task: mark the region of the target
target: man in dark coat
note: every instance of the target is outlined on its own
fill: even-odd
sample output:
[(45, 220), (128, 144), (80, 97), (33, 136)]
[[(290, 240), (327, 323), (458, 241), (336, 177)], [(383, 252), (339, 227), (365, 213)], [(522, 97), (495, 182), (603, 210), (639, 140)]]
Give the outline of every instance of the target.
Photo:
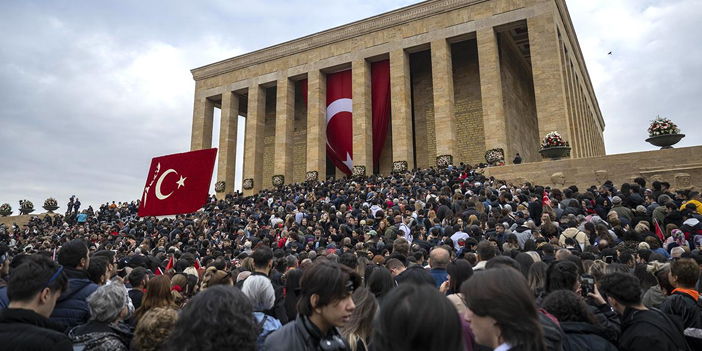
[(51, 317), (51, 320), (65, 324), (70, 328), (86, 323), (90, 317), (90, 311), (87, 302), (87, 298), (99, 287), (91, 281), (87, 269), (89, 265), (89, 251), (86, 242), (80, 239), (75, 239), (63, 245), (59, 251), (57, 260), (63, 267), (64, 271), (68, 277), (69, 290), (63, 292), (57, 302)]
[[(670, 272), (669, 276), (671, 285), (675, 288), (670, 296), (667, 297), (660, 306), (660, 310), (675, 319), (682, 321), (685, 329), (702, 329), (702, 302), (695, 287), (700, 273), (700, 268), (694, 260), (690, 259), (680, 259), (671, 261)], [(686, 336), (686, 340), (691, 347), (696, 350), (702, 350), (702, 339)]]
[[(273, 264), (273, 253), (270, 248), (262, 247), (253, 252), (252, 255), (254, 262), (255, 271), (251, 275), (261, 275), (270, 279), (270, 274)], [(262, 311), (268, 315), (279, 320), (283, 324), (287, 323), (288, 319), (284, 304), (284, 294), (283, 287), (270, 280), (275, 293), (275, 300), (273, 309)]]
[(63, 332), (66, 326), (49, 319), (55, 304), (62, 292), (66, 291), (68, 279), (62, 267), (45, 257), (37, 255), (15, 269), (8, 285), (9, 306), (0, 313), (0, 348), (5, 351), (51, 350), (62, 351), (69, 351), (73, 349), (71, 340)]
[(642, 305), (639, 279), (629, 273), (616, 272), (606, 275), (600, 282), (600, 289), (607, 294), (607, 298), (610, 304), (622, 317), (622, 334), (619, 344), (619, 349), (623, 351), (636, 350), (652, 350), (669, 351), (690, 350), (685, 340), (682, 328), (674, 323), (667, 315), (660, 311), (649, 309)]

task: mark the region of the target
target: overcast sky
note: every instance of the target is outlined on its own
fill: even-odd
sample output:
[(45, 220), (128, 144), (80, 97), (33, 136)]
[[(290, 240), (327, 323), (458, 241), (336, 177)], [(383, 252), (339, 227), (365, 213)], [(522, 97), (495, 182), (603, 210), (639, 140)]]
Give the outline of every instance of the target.
[[(75, 193), (86, 207), (110, 201), (130, 201), (140, 198), (152, 157), (189, 150), (194, 86), (190, 69), (415, 3), (405, 0), (361, 1), (328, 0), (246, 1), (64, 1), (0, 1), (0, 89), (0, 203), (8, 202), (17, 210), (19, 198), (32, 200), (38, 210), (48, 196), (57, 198), (63, 212), (68, 198)], [(605, 122), (607, 154), (655, 149), (645, 142), (648, 122), (659, 114), (673, 119), (687, 136), (678, 146), (700, 145), (702, 137), (702, 46), (698, 45), (702, 26), (702, 2), (695, 0), (568, 0), (568, 5)], [(217, 143), (218, 117), (216, 113), (214, 139)]]

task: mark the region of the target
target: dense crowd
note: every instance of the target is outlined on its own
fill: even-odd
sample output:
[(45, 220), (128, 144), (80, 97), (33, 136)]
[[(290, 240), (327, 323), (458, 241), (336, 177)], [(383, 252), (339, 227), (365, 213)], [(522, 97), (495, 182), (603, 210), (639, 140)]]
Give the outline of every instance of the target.
[(582, 189), (575, 186), (559, 189), (530, 184), (513, 184), (483, 176), (480, 170), (462, 164), (442, 169), (420, 170), (386, 177), (376, 176), (285, 185), (247, 198), (237, 193), (221, 197), (211, 196), (199, 212), (167, 218), (137, 217), (138, 202), (105, 204), (98, 209), (81, 209), (79, 200), (72, 198), (65, 215), (36, 216), (25, 226), (0, 227), (0, 349), (7, 350), (493, 350), (702, 350), (702, 308), (699, 265), (702, 261), (702, 204), (698, 191), (680, 190), (673, 193), (668, 183), (636, 179), (634, 184), (605, 184)]

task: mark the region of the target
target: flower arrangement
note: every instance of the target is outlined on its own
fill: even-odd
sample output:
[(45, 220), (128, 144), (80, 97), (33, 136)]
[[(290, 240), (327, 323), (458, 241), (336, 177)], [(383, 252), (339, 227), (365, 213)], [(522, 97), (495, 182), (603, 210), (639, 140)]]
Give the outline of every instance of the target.
[(2, 203), (4, 204), (0, 205), (0, 212), (12, 212), (12, 207), (7, 203)]
[(446, 168), (453, 163), (453, 159), (452, 155), (439, 155), (441, 156), (437, 156), (436, 160), (438, 168)]
[(226, 185), (225, 181), (217, 181), (214, 188), (215, 190), (215, 192), (220, 193), (225, 191)]
[(32, 202), (28, 200), (24, 199), (26, 200), (20, 200), (20, 205), (21, 209), (26, 210), (33, 210), (34, 208), (34, 206)]
[(393, 172), (395, 173), (399, 173), (406, 172), (408, 169), (408, 165), (407, 161), (395, 161), (397, 162), (393, 162)]
[(364, 166), (353, 166), (352, 172), (352, 176), (355, 177), (360, 177), (365, 176), (366, 172), (366, 167)]
[(272, 185), (276, 187), (283, 185), (284, 183), (285, 178), (284, 175), (276, 175), (272, 176)]
[(680, 130), (675, 123), (668, 119), (663, 117), (657, 116), (651, 123), (648, 129), (649, 137), (659, 136), (660, 135), (679, 134)]
[(489, 164), (494, 165), (504, 165), (505, 163), (504, 154), (504, 150), (501, 148), (492, 148), (494, 149), (487, 150), (485, 154), (485, 159)]
[(307, 182), (316, 182), (318, 179), (318, 172), (316, 171), (308, 171), (307, 173), (306, 171), (306, 176), (305, 178)]
[(58, 205), (57, 201), (55, 198), (51, 198), (51, 197), (44, 201), (44, 206), (47, 207), (57, 207)]
[(569, 143), (563, 139), (563, 137), (556, 131), (552, 131), (545, 136), (542, 141), (541, 146), (542, 149), (550, 148), (555, 147), (569, 147)]
[(244, 189), (248, 190), (253, 189), (254, 183), (253, 179), (249, 178), (243, 180), (243, 186), (242, 184), (243, 189)]

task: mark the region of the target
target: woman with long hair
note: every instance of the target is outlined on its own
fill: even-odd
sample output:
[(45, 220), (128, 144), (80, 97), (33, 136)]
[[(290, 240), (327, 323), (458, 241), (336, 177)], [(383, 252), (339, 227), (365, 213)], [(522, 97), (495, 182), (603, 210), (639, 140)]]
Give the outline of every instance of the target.
[(529, 351), (545, 351), (543, 333), (533, 295), (530, 290), (524, 277), (519, 271), (509, 268), (490, 269), (475, 275), (460, 288), (466, 299), (467, 309), (465, 315), (465, 320), (470, 323), (474, 333), (476, 342), (494, 349)]
[(466, 309), (464, 297), (460, 292), (460, 286), (474, 274), (473, 268), (469, 262), (464, 259), (457, 259), (449, 264), (446, 269), (448, 274), (448, 280), (443, 283), (440, 287), (440, 292), (447, 294), (447, 297), (456, 308), (457, 312), (462, 315)]
[(216, 267), (212, 266), (208, 267), (203, 277), (201, 286), (201, 290), (205, 290), (210, 287), (217, 285), (226, 285), (233, 286), (234, 283), (231, 272), (226, 272), (222, 270), (218, 270)]
[(342, 334), (347, 338), (352, 351), (365, 351), (369, 349), (370, 338), (372, 330), (373, 322), (378, 311), (379, 307), (374, 295), (367, 288), (360, 288), (355, 290), (352, 296), (353, 301), (356, 307), (347, 323), (342, 330)]
[(366, 286), (373, 295), (377, 298), (379, 303), (380, 303), (385, 296), (393, 289), (395, 285), (391, 274), (386, 268), (382, 267), (374, 267), (368, 279)]
[(135, 326), (145, 313), (152, 309), (166, 307), (177, 309), (178, 307), (175, 303), (173, 295), (171, 293), (171, 286), (169, 278), (164, 275), (157, 276), (149, 280), (146, 287), (146, 291), (143, 298), (141, 306), (136, 311), (134, 316)]
[(538, 306), (545, 296), (545, 280), (548, 264), (541, 261), (537, 261), (532, 264), (529, 270), (527, 281), (530, 289), (533, 293), (535, 297)]
[(299, 298), (300, 281), (303, 274), (303, 270), (299, 268), (296, 268), (285, 273), (285, 282), (284, 284), (285, 292), (284, 304), (287, 316), (289, 321), (293, 321), (297, 316), (297, 306)]

